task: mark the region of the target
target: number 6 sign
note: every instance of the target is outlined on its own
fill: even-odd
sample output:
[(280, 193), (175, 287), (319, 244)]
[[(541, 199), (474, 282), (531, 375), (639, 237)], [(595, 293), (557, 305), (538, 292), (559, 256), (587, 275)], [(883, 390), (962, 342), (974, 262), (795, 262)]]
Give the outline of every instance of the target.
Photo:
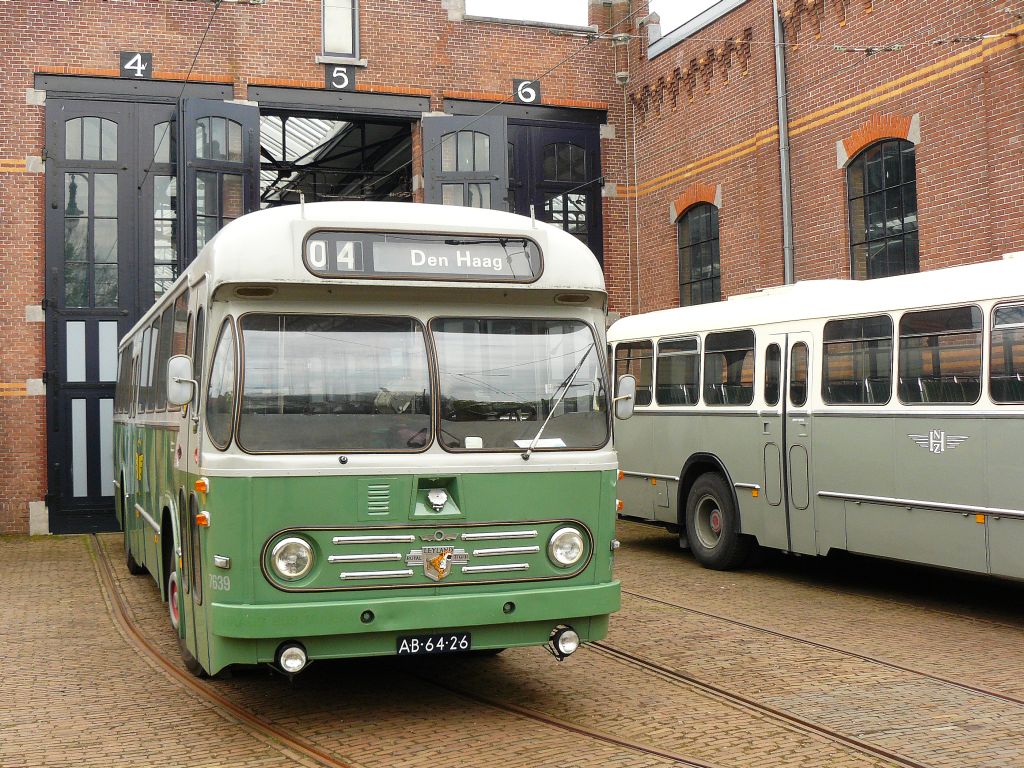
[(541, 102), (541, 92), (539, 80), (529, 80), (515, 79), (513, 82), (513, 97), (515, 102), (521, 104), (536, 104)]

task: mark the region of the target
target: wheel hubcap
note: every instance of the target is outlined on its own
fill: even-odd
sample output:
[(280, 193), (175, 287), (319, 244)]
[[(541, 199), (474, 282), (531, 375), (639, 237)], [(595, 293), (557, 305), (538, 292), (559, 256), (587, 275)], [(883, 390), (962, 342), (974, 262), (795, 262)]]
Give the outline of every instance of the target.
[(712, 496), (706, 495), (699, 500), (696, 507), (695, 524), (695, 533), (701, 545), (709, 550), (716, 547), (720, 540), (722, 532), (722, 514), (717, 500)]
[(177, 629), (179, 625), (178, 587), (177, 583), (177, 579), (172, 577), (170, 583), (168, 594), (169, 609), (172, 626)]

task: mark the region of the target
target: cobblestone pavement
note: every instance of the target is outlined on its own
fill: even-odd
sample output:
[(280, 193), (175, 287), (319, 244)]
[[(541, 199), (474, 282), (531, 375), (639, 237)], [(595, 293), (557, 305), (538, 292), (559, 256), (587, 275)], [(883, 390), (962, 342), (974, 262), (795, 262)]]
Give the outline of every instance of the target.
[[(607, 644), (931, 766), (1023, 766), (1024, 707), (914, 674), (641, 598), (651, 597), (890, 661), (969, 684), (1024, 698), (1022, 587), (861, 560), (833, 562), (771, 558), (758, 569), (724, 574), (700, 569), (665, 531), (622, 521), (617, 571), (625, 591), (622, 611), (614, 617)], [(761, 712), (586, 648), (560, 665), (541, 649), (514, 649), (494, 658), (321, 662), (291, 683), (263, 669), (245, 670), (209, 683), (211, 690), (257, 716), (358, 768), (393, 766), (662, 766), (674, 761), (601, 741), (479, 703), (469, 696), (504, 700), (536, 712), (715, 766), (883, 766), (891, 763)], [(0, 538), (0, 662), (4, 662), (0, 703), (0, 767), (123, 765), (255, 766), (312, 765), (316, 762), (253, 730), (212, 701), (185, 688), (130, 642), (114, 621), (84, 537)], [(142, 634), (177, 664), (179, 654), (154, 580), (126, 574), (119, 535), (103, 535), (100, 542), (113, 561), (116, 584)]]

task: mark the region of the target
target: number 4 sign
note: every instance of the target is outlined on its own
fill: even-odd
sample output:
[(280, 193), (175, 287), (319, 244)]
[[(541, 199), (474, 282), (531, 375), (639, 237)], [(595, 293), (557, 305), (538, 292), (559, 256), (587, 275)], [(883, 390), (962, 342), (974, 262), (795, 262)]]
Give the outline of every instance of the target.
[(152, 79), (152, 54), (148, 52), (124, 51), (120, 51), (120, 77)]
[(521, 104), (536, 104), (541, 102), (541, 90), (539, 80), (529, 80), (515, 79), (513, 82), (513, 97), (515, 102)]

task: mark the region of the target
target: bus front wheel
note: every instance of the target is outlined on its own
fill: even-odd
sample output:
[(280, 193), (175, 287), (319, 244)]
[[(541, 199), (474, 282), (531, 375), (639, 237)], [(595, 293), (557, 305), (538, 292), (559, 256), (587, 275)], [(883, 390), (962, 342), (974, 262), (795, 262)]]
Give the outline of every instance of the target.
[(716, 473), (707, 473), (700, 476), (693, 485), (687, 498), (685, 517), (686, 534), (690, 548), (698, 562), (705, 567), (717, 570), (728, 570), (740, 566), (750, 554), (751, 539), (741, 534), (738, 515), (729, 489), (723, 477)]
[(170, 567), (166, 569), (168, 573), (167, 584), (168, 612), (171, 626), (176, 635), (184, 666), (189, 673), (197, 677), (206, 677), (206, 672), (198, 661), (189, 650), (185, 640), (182, 636), (187, 629), (182, 627), (183, 621), (181, 606), (183, 599), (179, 592), (179, 575), (176, 567)]
[[(146, 568), (138, 562), (131, 551), (130, 540), (128, 529), (129, 522), (128, 509), (129, 498), (127, 492), (121, 495), (122, 503), (122, 525), (124, 533), (124, 546), (126, 558), (126, 566), (129, 574), (136, 576), (147, 573)], [(122, 489), (124, 480), (122, 476)]]

